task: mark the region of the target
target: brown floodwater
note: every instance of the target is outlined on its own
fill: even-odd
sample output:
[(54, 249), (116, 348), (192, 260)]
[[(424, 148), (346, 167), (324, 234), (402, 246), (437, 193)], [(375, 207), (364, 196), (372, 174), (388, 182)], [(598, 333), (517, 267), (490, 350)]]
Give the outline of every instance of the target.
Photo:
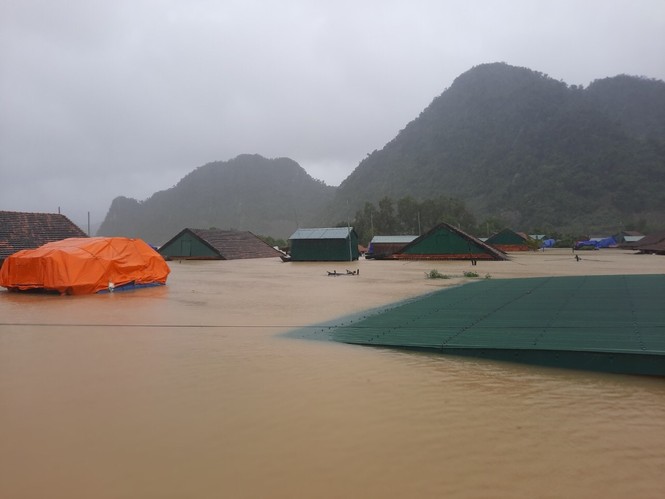
[[(463, 282), (462, 271), (471, 270), (496, 278), (547, 275), (664, 272), (665, 259), (610, 251), (591, 252), (578, 263), (564, 250), (518, 255), (510, 262), (431, 262), (282, 263), (277, 259), (218, 262), (172, 262), (168, 286), (120, 293), (76, 297), (0, 292), (0, 498), (376, 498), (419, 497), (659, 498), (665, 496), (665, 379), (585, 372), (341, 344), (317, 338), (318, 332), (354, 313)], [(425, 280), (425, 272), (435, 268), (453, 279)], [(359, 276), (327, 277), (327, 271), (342, 271), (360, 269)]]

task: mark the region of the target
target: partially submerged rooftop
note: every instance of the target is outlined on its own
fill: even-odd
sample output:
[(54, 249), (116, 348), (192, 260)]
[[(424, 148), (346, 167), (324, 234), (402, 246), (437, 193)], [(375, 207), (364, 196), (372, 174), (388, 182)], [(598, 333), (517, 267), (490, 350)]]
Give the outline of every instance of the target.
[(665, 376), (665, 308), (662, 303), (665, 292), (665, 275), (655, 275), (555, 277), (517, 279), (486, 279), (431, 294), (334, 330), (333, 336), (338, 342), (433, 351), (445, 354), (472, 356), (545, 365), (612, 372)]
[(64, 215), (53, 213), (43, 213), (0, 211), (0, 265), (10, 255), (20, 250), (37, 248), (47, 243), (74, 237), (87, 237), (87, 234)]
[(272, 258), (279, 257), (282, 253), (272, 247), (251, 232), (230, 230), (185, 228), (161, 247), (159, 251), (165, 258), (178, 259), (211, 259), (232, 260), (239, 259)]

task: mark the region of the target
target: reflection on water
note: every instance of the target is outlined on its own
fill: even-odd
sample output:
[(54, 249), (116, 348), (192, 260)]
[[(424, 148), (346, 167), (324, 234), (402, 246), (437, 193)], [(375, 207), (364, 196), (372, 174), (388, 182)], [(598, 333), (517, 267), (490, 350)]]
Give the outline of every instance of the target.
[[(665, 487), (665, 383), (658, 379), (569, 371), (307, 340), (282, 335), (285, 331), (341, 315), (330, 290), (313, 298), (300, 281), (287, 290), (297, 303), (286, 307), (279, 290), (263, 288), (249, 266), (228, 280), (245, 283), (230, 290), (199, 269), (217, 269), (210, 265), (181, 270), (175, 264), (170, 286), (114, 295), (86, 297), (59, 297), (0, 293), (0, 474), (0, 497), (160, 497), (661, 497)], [(316, 303), (331, 312), (311, 312)], [(358, 286), (350, 281), (333, 286)]]

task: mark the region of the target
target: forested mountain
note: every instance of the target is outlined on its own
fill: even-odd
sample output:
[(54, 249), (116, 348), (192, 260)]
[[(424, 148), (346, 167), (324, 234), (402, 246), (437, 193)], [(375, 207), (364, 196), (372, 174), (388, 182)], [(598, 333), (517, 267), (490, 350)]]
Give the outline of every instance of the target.
[(386, 196), (395, 199), (410, 196), (416, 199), (431, 199), (446, 196), (462, 199), (480, 222), (487, 217), (500, 218), (520, 230), (565, 231), (612, 230), (647, 222), (651, 227), (665, 227), (665, 82), (623, 75), (596, 81), (586, 88), (571, 86), (534, 71), (501, 63), (479, 65), (461, 75), (415, 119), (381, 150), (371, 153), (339, 187), (327, 218), (332, 217), (332, 210), (349, 202), (356, 211), (367, 201), (375, 202)]
[(300, 225), (309, 225), (312, 214), (321, 210), (332, 198), (335, 189), (308, 175), (305, 170), (292, 160), (285, 158), (267, 159), (257, 155), (242, 155), (228, 161), (210, 163), (196, 169), (187, 175), (174, 187), (154, 194), (144, 202), (120, 196), (113, 201), (109, 211), (97, 234), (102, 235), (121, 235), (129, 237), (139, 237), (153, 244), (162, 244), (185, 227), (249, 230), (258, 235), (286, 238)]
[[(337, 189), (311, 177), (291, 159), (266, 159), (257, 155), (242, 155), (229, 161), (211, 163), (194, 170), (173, 187), (142, 201), (120, 197), (116, 198), (97, 234), (136, 236), (159, 245), (185, 227), (250, 230), (257, 234), (286, 239), (297, 226), (328, 226), (347, 221), (369, 227), (388, 216), (394, 205), (408, 227), (394, 230), (411, 230), (433, 217), (454, 217), (457, 222), (483, 228), (483, 234), (491, 227), (509, 226), (517, 230), (568, 233), (611, 232), (623, 229), (665, 229), (665, 85), (663, 81), (623, 75), (594, 81), (586, 88), (558, 81), (538, 72), (501, 63), (482, 64), (461, 75), (416, 118), (382, 148), (367, 156)], [(433, 213), (422, 213), (427, 206), (437, 206)]]

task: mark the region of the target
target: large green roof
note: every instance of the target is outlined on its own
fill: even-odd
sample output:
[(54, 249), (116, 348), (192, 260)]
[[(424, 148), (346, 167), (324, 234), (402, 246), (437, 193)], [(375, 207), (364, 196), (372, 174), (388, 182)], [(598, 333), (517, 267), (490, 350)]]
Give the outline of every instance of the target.
[(506, 228), (488, 238), (485, 242), (490, 245), (494, 244), (505, 245), (522, 245), (526, 244), (526, 239), (522, 236), (514, 231), (510, 229)]
[(290, 236), (289, 240), (302, 240), (325, 239), (341, 239), (343, 240), (348, 239), (351, 233), (354, 229), (351, 227), (336, 227), (332, 228), (299, 228)]
[(445, 290), (408, 302), (349, 325), (335, 328), (333, 336), (336, 340), (349, 343), (433, 350), (440, 352), (609, 371), (665, 375), (665, 275), (641, 275), (637, 276), (604, 276), (558, 277), (495, 280), (488, 279)]
[(415, 239), (395, 254), (396, 258), (429, 259), (481, 259), (506, 260), (505, 255), (478, 239), (447, 223), (440, 223), (426, 233)]

